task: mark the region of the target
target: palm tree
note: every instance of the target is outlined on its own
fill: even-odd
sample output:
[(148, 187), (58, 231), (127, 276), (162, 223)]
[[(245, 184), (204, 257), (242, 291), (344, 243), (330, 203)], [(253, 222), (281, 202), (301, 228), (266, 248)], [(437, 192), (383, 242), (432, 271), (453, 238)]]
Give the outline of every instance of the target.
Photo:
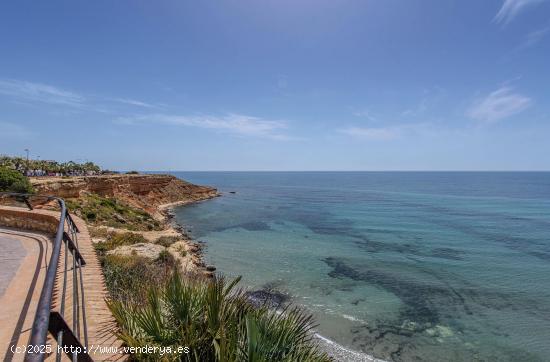
[(323, 362), (332, 360), (327, 354), (319, 350), (312, 333), (312, 317), (297, 309), (289, 309), (279, 312), (265, 308), (255, 308), (250, 304), (241, 290), (234, 290), (239, 278), (228, 284), (224, 278), (215, 278), (209, 281), (189, 280), (175, 273), (166, 285), (150, 289), (147, 300), (140, 305), (135, 302), (110, 300), (108, 304), (119, 325), (117, 334), (127, 346), (134, 347), (157, 346), (176, 350), (184, 345), (190, 349), (189, 353), (165, 354), (166, 355), (137, 353), (132, 356), (136, 361), (248, 361), (252, 362), (277, 361), (316, 361)]

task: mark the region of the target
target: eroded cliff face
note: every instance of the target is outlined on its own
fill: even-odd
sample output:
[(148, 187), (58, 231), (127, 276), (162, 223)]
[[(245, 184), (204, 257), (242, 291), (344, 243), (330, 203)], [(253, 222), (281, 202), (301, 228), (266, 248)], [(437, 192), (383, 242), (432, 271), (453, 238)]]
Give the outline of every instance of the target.
[(184, 204), (211, 198), (218, 195), (217, 189), (211, 187), (195, 185), (179, 179), (170, 175), (145, 175), (141, 174), (133, 175), (110, 175), (63, 178), (59, 177), (31, 178), (32, 185), (37, 193), (43, 195), (51, 195), (66, 198), (77, 198), (84, 193), (94, 193), (106, 197), (115, 197), (126, 202), (131, 205), (148, 211), (153, 214), (158, 214), (160, 206), (168, 204)]

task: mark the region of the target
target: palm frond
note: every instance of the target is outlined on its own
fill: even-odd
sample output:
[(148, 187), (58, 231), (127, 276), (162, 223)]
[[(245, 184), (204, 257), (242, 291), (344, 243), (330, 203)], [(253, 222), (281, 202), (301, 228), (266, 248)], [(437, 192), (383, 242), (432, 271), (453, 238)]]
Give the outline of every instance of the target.
[(190, 348), (190, 354), (178, 356), (133, 355), (133, 359), (140, 361), (153, 361), (178, 359), (182, 361), (244, 361), (255, 362), (278, 361), (311, 361), (320, 362), (331, 361), (331, 358), (319, 350), (312, 338), (313, 318), (308, 314), (297, 308), (288, 308), (282, 311), (271, 310), (266, 307), (256, 308), (248, 301), (243, 291), (236, 288), (240, 278), (228, 282), (221, 276), (206, 281), (186, 278), (176, 272), (166, 284), (149, 289), (147, 300), (140, 303), (129, 300), (122, 301), (110, 300), (108, 304), (119, 326), (117, 334), (128, 346), (140, 346), (151, 345), (179, 347), (186, 346)]

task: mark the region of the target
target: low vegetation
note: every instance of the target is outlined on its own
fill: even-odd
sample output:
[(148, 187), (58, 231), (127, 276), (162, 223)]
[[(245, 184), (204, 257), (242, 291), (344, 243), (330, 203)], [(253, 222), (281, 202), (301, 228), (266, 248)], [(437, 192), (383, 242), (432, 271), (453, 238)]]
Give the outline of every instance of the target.
[(137, 256), (106, 255), (101, 258), (101, 262), (105, 278), (106, 284), (111, 300), (135, 304), (139, 305), (147, 300), (147, 289), (143, 286), (150, 285), (161, 284), (168, 280), (173, 273), (176, 267), (176, 262), (169, 252), (162, 253), (155, 261), (148, 258)]
[(99, 242), (95, 244), (95, 248), (97, 253), (101, 257), (105, 256), (107, 251), (113, 250), (120, 246), (127, 245), (131, 245), (141, 243), (147, 243), (148, 241), (141, 234), (130, 232), (119, 233), (115, 232), (108, 232), (105, 237), (104, 241)]
[(177, 236), (161, 236), (154, 242), (157, 244), (161, 245), (165, 247), (169, 247), (170, 246), (176, 242), (181, 240), (181, 238)]
[(128, 299), (124, 300), (111, 299), (108, 304), (119, 326), (118, 335), (128, 346), (135, 347), (155, 346), (171, 348), (176, 351), (178, 347), (188, 346), (190, 351), (186, 354), (166, 356), (136, 353), (132, 359), (139, 361), (278, 361), (331, 361), (329, 357), (318, 349), (312, 335), (312, 318), (298, 309), (289, 309), (281, 313), (267, 308), (256, 308), (251, 305), (242, 291), (234, 288), (239, 279), (229, 283), (223, 278), (215, 278), (208, 281), (188, 279), (175, 272), (169, 280), (159, 287), (155, 286), (149, 289), (145, 303), (136, 303)]
[[(178, 263), (167, 249), (161, 252), (155, 260), (136, 255), (124, 256), (107, 253), (120, 246), (146, 242), (142, 235), (130, 232), (117, 233), (95, 228), (93, 232), (105, 239), (95, 244), (103, 270), (109, 295), (108, 305), (118, 323), (117, 335), (129, 347), (169, 347), (175, 350), (179, 347), (189, 347), (190, 353), (168, 355), (135, 353), (129, 360), (142, 361), (316, 361), (322, 362), (331, 360), (326, 354), (318, 349), (312, 334), (313, 322), (311, 317), (298, 309), (288, 309), (281, 313), (266, 307), (259, 308), (252, 305), (243, 291), (235, 288), (238, 279), (229, 283), (223, 278), (215, 277), (211, 279), (195, 276), (181, 275)], [(163, 237), (156, 240), (157, 244), (170, 246), (180, 238), (175, 237)], [(175, 249), (181, 254), (186, 253), (185, 248)]]
[(140, 303), (146, 300), (146, 290), (145, 285), (157, 285), (166, 282), (177, 269), (177, 262), (171, 254), (166, 250), (160, 253), (155, 260), (140, 256), (134, 255), (130, 256), (111, 254), (107, 253), (123, 245), (131, 245), (149, 242), (141, 234), (130, 232), (121, 233), (117, 232), (107, 231), (101, 228), (93, 228), (93, 234), (102, 238), (103, 240), (95, 244), (95, 248), (104, 273), (107, 288), (112, 299), (122, 301), (131, 301), (134, 303)]
[(183, 245), (179, 245), (176, 250), (177, 250), (177, 251), (181, 257), (185, 257), (187, 255), (187, 251)]
[(0, 192), (7, 192), (28, 193), (32, 193), (33, 189), (30, 183), (28, 178), (19, 172), (13, 169), (5, 167), (0, 167)]
[(112, 198), (103, 197), (96, 194), (88, 194), (75, 199), (67, 200), (67, 205), (69, 209), (82, 218), (88, 223), (92, 225), (102, 225), (117, 228), (122, 228), (134, 231), (142, 231), (161, 230), (162, 226), (160, 222), (156, 220), (147, 212), (133, 207), (116, 199)]

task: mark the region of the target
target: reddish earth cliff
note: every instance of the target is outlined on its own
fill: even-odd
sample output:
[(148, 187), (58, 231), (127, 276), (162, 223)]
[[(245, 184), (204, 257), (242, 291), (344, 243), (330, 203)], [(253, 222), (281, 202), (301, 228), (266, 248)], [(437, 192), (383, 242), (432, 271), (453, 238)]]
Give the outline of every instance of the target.
[[(181, 271), (203, 274), (208, 277), (212, 276), (213, 267), (207, 267), (203, 262), (201, 256), (201, 245), (192, 241), (181, 227), (172, 223), (173, 214), (163, 210), (171, 206), (180, 205), (208, 199), (219, 196), (218, 191), (212, 187), (196, 185), (169, 175), (133, 174), (123, 174), (119, 175), (110, 175), (79, 177), (47, 177), (31, 178), (31, 182), (37, 194), (56, 196), (68, 199), (82, 199), (86, 208), (87, 196), (93, 194), (108, 198), (113, 198), (137, 209), (146, 211), (161, 222), (159, 230), (144, 231), (140, 228), (128, 228), (127, 220), (117, 210), (114, 215), (108, 214), (118, 221), (124, 220), (120, 226), (114, 227), (103, 220), (96, 220), (98, 209), (93, 211), (94, 207), (102, 207), (92, 204), (92, 213), (96, 215), (92, 221), (88, 220), (88, 225), (96, 235), (92, 241), (96, 243), (104, 241), (108, 233), (126, 233), (130, 231), (135, 234), (141, 234), (148, 242), (124, 247), (130, 250), (121, 250), (115, 249), (113, 253), (123, 254), (128, 251), (133, 255), (147, 256), (152, 252), (166, 249), (181, 265)], [(174, 242), (170, 247), (159, 246), (155, 242), (161, 237), (174, 237), (179, 240)], [(70, 211), (79, 215), (79, 209), (74, 209)], [(132, 220), (134, 222), (147, 222), (140, 218), (141, 221)], [(37, 204), (38, 199), (33, 206), (40, 208)]]
[(217, 189), (211, 187), (195, 185), (179, 179), (170, 175), (161, 175), (125, 174), (123, 175), (111, 175), (63, 178), (59, 177), (31, 178), (32, 185), (37, 193), (43, 195), (52, 195), (64, 198), (77, 198), (84, 193), (92, 193), (107, 197), (115, 197), (126, 202), (131, 205), (148, 211), (153, 214), (158, 214), (160, 206), (168, 204), (184, 204), (211, 198), (218, 195)]

